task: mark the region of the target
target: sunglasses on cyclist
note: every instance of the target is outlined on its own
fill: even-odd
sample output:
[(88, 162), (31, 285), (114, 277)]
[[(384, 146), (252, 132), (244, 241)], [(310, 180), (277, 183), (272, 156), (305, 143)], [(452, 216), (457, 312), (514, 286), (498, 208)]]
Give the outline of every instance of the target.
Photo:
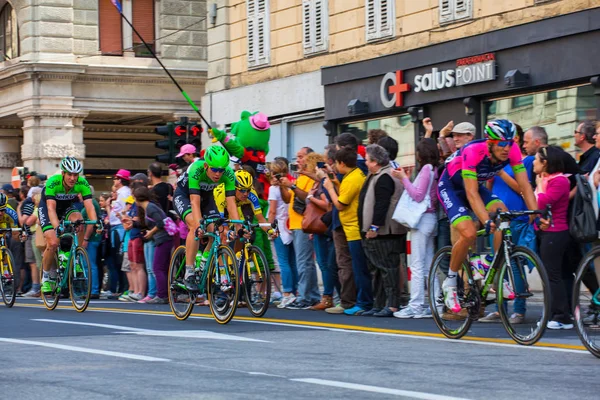
[(223, 173), (225, 170), (225, 168), (218, 168), (210, 167), (211, 171), (215, 173)]
[(239, 191), (239, 192), (244, 194), (250, 192), (250, 189), (246, 189), (238, 188), (236, 186), (236, 190)]
[(499, 141), (494, 141), (494, 145), (495, 144), (500, 147), (509, 147), (513, 145), (515, 143), (514, 140), (497, 140)]

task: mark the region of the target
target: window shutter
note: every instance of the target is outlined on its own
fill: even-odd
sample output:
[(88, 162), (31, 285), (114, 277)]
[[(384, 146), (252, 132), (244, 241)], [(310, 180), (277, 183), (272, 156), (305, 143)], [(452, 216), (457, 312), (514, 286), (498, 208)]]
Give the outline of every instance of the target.
[(377, 16), (377, 12), (376, 5), (378, 4), (378, 0), (366, 0), (366, 37), (367, 41), (373, 40), (379, 38), (378, 31)]
[(453, 1), (454, 0), (440, 0), (439, 5), (439, 16), (440, 24), (446, 23), (452, 21), (454, 18)]
[[(154, 0), (135, 0), (133, 3), (132, 15), (133, 13), (133, 25), (147, 43), (151, 45), (154, 40), (155, 33), (154, 14)], [(142, 43), (139, 37), (134, 33), (133, 38), (133, 43), (136, 44)]]
[(315, 48), (314, 52), (326, 51), (328, 48), (328, 4), (327, 0), (315, 0), (314, 15), (315, 13), (315, 42), (314, 44)]
[(249, 68), (266, 64), (270, 62), (270, 42), (269, 37), (270, 33), (269, 24), (269, 13), (268, 0), (247, 0), (248, 48), (248, 64)]
[(312, 29), (312, 23), (313, 19), (311, 17), (311, 0), (303, 0), (302, 7), (303, 29), (303, 43), (304, 53), (313, 53), (313, 42), (311, 33)]
[(100, 49), (102, 54), (113, 55), (122, 55), (122, 28), (121, 17), (116, 8), (110, 1), (98, 1), (99, 13), (99, 22), (100, 44)]
[(470, 18), (472, 15), (472, 0), (455, 0), (456, 4), (455, 3), (454, 19), (456, 20)]
[(394, 0), (380, 0), (380, 13), (379, 13), (381, 20), (380, 19), (379, 37), (385, 37), (394, 35), (394, 23), (393, 19), (395, 18), (394, 7)]

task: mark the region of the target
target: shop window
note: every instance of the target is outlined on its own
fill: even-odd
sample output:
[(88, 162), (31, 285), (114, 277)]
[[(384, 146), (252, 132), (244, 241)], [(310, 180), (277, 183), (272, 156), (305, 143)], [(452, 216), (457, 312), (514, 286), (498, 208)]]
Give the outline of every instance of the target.
[(18, 31), (16, 13), (8, 2), (0, 11), (0, 62), (18, 57), (19, 55), (19, 48)]
[(381, 129), (387, 132), (389, 136), (395, 139), (398, 143), (399, 149), (398, 154), (395, 160), (402, 166), (411, 166), (415, 164), (415, 152), (414, 129), (410, 115), (406, 114), (378, 119), (351, 122), (338, 125), (338, 133), (348, 132), (354, 134), (363, 144), (367, 145), (367, 134), (370, 129)]
[(270, 64), (270, 42), (269, 37), (270, 33), (269, 18), (269, 0), (247, 0), (247, 32), (248, 54), (248, 68), (264, 66)]
[(366, 39), (368, 42), (393, 37), (395, 34), (395, 0), (366, 0)]
[(529, 95), (525, 96), (521, 96), (512, 98), (512, 108), (516, 108), (529, 106), (533, 104), (534, 100), (534, 99), (533, 95)]
[[(154, 52), (155, 29), (154, 0), (136, 0), (133, 2), (132, 19), (133, 19), (132, 23), (144, 40), (152, 49)], [(152, 54), (148, 50), (138, 35), (134, 33), (133, 36), (133, 43), (135, 55), (138, 57), (152, 57)]]
[(472, 18), (472, 4), (473, 0), (439, 0), (439, 21), (441, 25)]
[[(558, 145), (575, 156), (576, 150), (573, 141), (573, 132), (581, 121), (588, 119), (595, 119), (597, 105), (596, 104), (592, 85), (582, 85), (517, 97), (500, 99), (484, 102), (484, 110), (486, 114), (486, 120), (501, 119), (508, 119), (518, 124), (525, 130), (533, 126), (540, 126), (545, 128), (549, 137), (549, 144)], [(534, 101), (535, 95), (539, 99), (547, 101)]]
[(100, 50), (103, 55), (123, 55), (123, 41), (121, 16), (112, 2), (106, 1), (98, 1), (99, 17), (99, 28)]
[(326, 51), (328, 50), (328, 0), (303, 0), (302, 6), (303, 10), (303, 46), (305, 55), (310, 55)]

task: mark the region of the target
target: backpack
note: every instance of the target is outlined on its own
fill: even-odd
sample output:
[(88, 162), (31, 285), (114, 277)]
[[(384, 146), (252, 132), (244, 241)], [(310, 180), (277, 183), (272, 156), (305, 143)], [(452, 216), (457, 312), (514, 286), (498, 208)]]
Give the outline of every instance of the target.
[(573, 201), (569, 225), (570, 234), (575, 241), (582, 243), (592, 242), (598, 238), (598, 232), (596, 228), (596, 217), (592, 202), (595, 201), (591, 188), (585, 176), (581, 175), (575, 175), (577, 190)]

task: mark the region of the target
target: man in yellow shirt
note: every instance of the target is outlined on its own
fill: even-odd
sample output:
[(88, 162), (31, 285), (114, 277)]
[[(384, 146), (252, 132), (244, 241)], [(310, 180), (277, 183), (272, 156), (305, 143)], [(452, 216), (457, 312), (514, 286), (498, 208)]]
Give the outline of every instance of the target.
[[(302, 227), (302, 221), (303, 215), (297, 211), (299, 205), (296, 201), (296, 208), (294, 205), (296, 197), (304, 202), (309, 191), (313, 188), (315, 181), (307, 176), (300, 174), (294, 185), (289, 181), (287, 177), (280, 177), (280, 188), (283, 201), (289, 204), (289, 228), (292, 234), (298, 274), (298, 294), (295, 301), (288, 305), (286, 308), (295, 309), (308, 309), (312, 306), (320, 303), (321, 297), (319, 292), (316, 268), (314, 257), (314, 248), (309, 234), (303, 232)], [(306, 156), (314, 151), (308, 147), (303, 147), (297, 153), (297, 160), (298, 170), (301, 174), (306, 168)]]
[(339, 195), (337, 194), (334, 184), (329, 178), (325, 179), (324, 186), (328, 192), (334, 205), (339, 211), (339, 216), (348, 244), (352, 259), (352, 266), (357, 292), (356, 305), (344, 311), (345, 315), (360, 315), (372, 308), (373, 301), (371, 277), (362, 246), (358, 217), (358, 211), (359, 195), (365, 180), (365, 175), (357, 166), (357, 152), (349, 148), (345, 147), (338, 150), (335, 157), (337, 171), (345, 176), (339, 186)]

